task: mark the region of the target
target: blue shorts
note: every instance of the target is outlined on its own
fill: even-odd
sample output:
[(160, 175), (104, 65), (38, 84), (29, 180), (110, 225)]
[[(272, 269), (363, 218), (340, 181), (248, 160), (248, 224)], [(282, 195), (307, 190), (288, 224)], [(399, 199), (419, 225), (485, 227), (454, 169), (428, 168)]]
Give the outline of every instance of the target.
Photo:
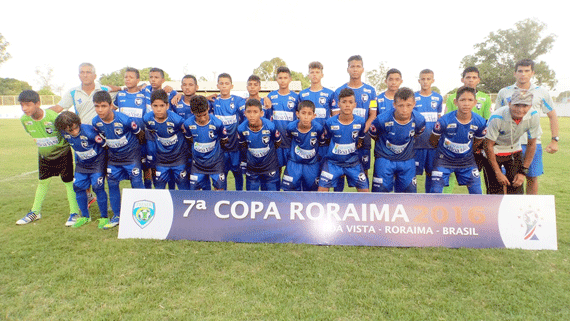
[(139, 188), (143, 189), (144, 187), (141, 170), (142, 166), (139, 162), (133, 164), (117, 165), (108, 165), (107, 170), (107, 176), (109, 181), (115, 181), (115, 183), (124, 180), (130, 180), (132, 188)]
[(276, 150), (278, 158), (279, 163), (279, 167), (281, 167), (286, 166), (286, 165), (288, 161), (290, 152), (290, 148), (277, 148)]
[(92, 185), (93, 190), (104, 189), (105, 173), (83, 173), (75, 172), (75, 176), (74, 178), (73, 185), (76, 189), (81, 190), (87, 190)]
[(228, 151), (224, 152), (225, 166), (225, 171), (226, 173), (230, 171), (235, 172), (241, 172), (240, 163), (240, 151), (226, 152)]
[(257, 191), (261, 189), (263, 191), (279, 191), (280, 185), (280, 177), (278, 169), (277, 171), (273, 171), (264, 173), (257, 173), (250, 171), (246, 171), (246, 191)]
[(368, 179), (361, 164), (358, 164), (352, 167), (341, 167), (332, 163), (328, 161), (324, 163), (320, 176), (319, 183), (319, 187), (330, 188), (336, 186), (339, 179), (345, 174), (349, 185), (349, 186), (353, 186), (359, 189), (369, 189), (369, 184)]
[(215, 190), (227, 190), (227, 185), (226, 176), (224, 173), (210, 174), (195, 173), (190, 175), (190, 190), (206, 190), (210, 185), (210, 179), (212, 180), (212, 184)]
[[(543, 153), (542, 144), (537, 144), (535, 154), (531, 164), (529, 168), (528, 174), (525, 176), (530, 177), (536, 177), (540, 176), (544, 173), (542, 157)], [(526, 153), (527, 145), (521, 145), (523, 154), (524, 155)], [(523, 155), (523, 160), (524, 160), (524, 156)]]
[(431, 178), (432, 182), (430, 193), (442, 193), (444, 186), (449, 186), (449, 177), (451, 173), (455, 173), (456, 178), (459, 185), (467, 185), (469, 189), (469, 194), (482, 194), (480, 173), (476, 165), (471, 167), (463, 168), (458, 168), (436, 167), (432, 172)]
[(289, 160), (283, 176), (281, 186), (283, 191), (316, 191), (318, 188), (318, 184), (320, 172), (320, 163), (318, 162), (311, 164), (301, 164)]
[(414, 158), (404, 161), (393, 161), (383, 158), (376, 158), (375, 161), (374, 171), (372, 187), (372, 192), (377, 192), (388, 193), (394, 191), (397, 193), (415, 193), (417, 192), (415, 160)]
[(362, 166), (365, 171), (370, 169), (371, 150), (369, 149), (364, 149), (362, 148), (358, 150), (359, 155)]
[(156, 147), (156, 141), (146, 139), (146, 150), (144, 154), (141, 150), (141, 155), (146, 158), (145, 170), (147, 168), (155, 168), (156, 166), (156, 156), (157, 152)]
[(156, 165), (156, 179), (155, 188), (160, 189), (164, 189), (169, 181), (174, 180), (178, 186), (179, 190), (189, 190), (188, 173), (186, 169), (186, 164), (181, 165), (173, 166), (168, 166)]
[(434, 161), (436, 157), (436, 149), (415, 149), (415, 157), (416, 175), (422, 175), (425, 168), (426, 175), (431, 175), (434, 167)]

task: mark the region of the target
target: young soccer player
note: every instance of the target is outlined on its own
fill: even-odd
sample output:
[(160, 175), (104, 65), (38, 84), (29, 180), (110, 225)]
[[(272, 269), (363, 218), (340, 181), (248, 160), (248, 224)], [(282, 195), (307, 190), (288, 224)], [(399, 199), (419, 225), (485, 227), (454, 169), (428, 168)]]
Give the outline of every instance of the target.
[(210, 179), (215, 190), (226, 190), (227, 184), (225, 170), (225, 160), (223, 154), (222, 148), (227, 145), (228, 139), (225, 128), (221, 120), (209, 113), (209, 104), (206, 97), (195, 95), (190, 101), (193, 115), (188, 118), (184, 123), (185, 136), (192, 149), (193, 156), (190, 179), (190, 190), (210, 190)]
[(98, 133), (104, 138), (108, 147), (108, 161), (107, 170), (110, 204), (114, 214), (108, 224), (104, 225), (103, 229), (108, 229), (117, 226), (119, 222), (121, 203), (121, 196), (119, 186), (120, 181), (128, 179), (130, 180), (132, 188), (144, 188), (141, 172), (141, 144), (143, 144), (145, 135), (143, 130), (139, 127), (133, 119), (122, 113), (113, 110), (111, 97), (106, 91), (100, 91), (94, 94), (93, 99), (97, 115), (93, 120), (93, 126)]
[(394, 190), (397, 193), (416, 193), (417, 189), (415, 175), (416, 171), (414, 155), (414, 138), (425, 130), (425, 119), (420, 113), (414, 110), (415, 100), (414, 92), (410, 88), (403, 87), (394, 94), (394, 108), (378, 116), (373, 122), (369, 131), (369, 135), (376, 140), (374, 155), (375, 155), (374, 174), (372, 186), (372, 192), (379, 192), (388, 193)]
[(356, 104), (355, 94), (353, 90), (349, 88), (345, 88), (338, 94), (338, 106), (340, 109), (340, 114), (333, 116), (326, 121), (324, 128), (324, 140), (327, 141), (329, 146), (320, 176), (318, 191), (327, 191), (332, 187), (337, 186), (340, 178), (345, 175), (350, 186), (355, 186), (358, 192), (369, 192), (369, 184), (368, 179), (361, 164), (358, 149), (362, 148), (365, 135), (365, 122), (364, 118), (353, 114)]
[[(263, 106), (264, 110), (271, 109), (271, 101), (266, 97), (260, 97), (259, 93), (261, 89), (261, 80), (259, 76), (255, 75), (251, 75), (248, 79), (246, 88), (249, 96), (246, 98), (246, 102), (249, 99), (255, 99), (261, 102)], [(245, 104), (240, 108), (243, 115), (245, 112)]]
[(104, 140), (94, 129), (91, 125), (82, 124), (78, 115), (72, 112), (64, 111), (55, 119), (54, 123), (56, 128), (63, 136), (71, 146), (75, 153), (75, 178), (73, 182), (73, 187), (76, 194), (77, 203), (81, 211), (81, 217), (78, 218), (73, 226), (77, 228), (91, 222), (91, 218), (88, 207), (88, 198), (86, 192), (91, 186), (97, 197), (97, 201), (101, 217), (98, 221), (98, 227), (101, 228), (109, 222), (107, 210), (107, 195), (104, 186), (106, 171), (106, 162), (107, 152), (104, 148)]
[(436, 122), (443, 110), (442, 106), (443, 98), (439, 93), (432, 91), (432, 86), (435, 80), (433, 71), (429, 69), (425, 69), (420, 72), (419, 79), (421, 90), (415, 93), (416, 104), (414, 109), (424, 116), (426, 123), (426, 129), (421, 135), (417, 136), (414, 144), (416, 168), (416, 175), (422, 175), (425, 169), (426, 174), (425, 187), (425, 192), (429, 193), (431, 189), (431, 174), (433, 170), (433, 164), (435, 157), (435, 149), (430, 143), (429, 139), (434, 126)]
[(297, 119), (289, 124), (285, 134), (291, 138), (291, 149), (289, 155), (290, 156), (282, 180), (282, 189), (285, 191), (316, 191), (318, 188), (318, 178), (320, 174), (320, 165), (318, 153), (323, 134), (323, 127), (315, 118), (315, 105), (311, 100), (306, 100), (299, 103), (296, 113)]
[[(475, 107), (471, 110), (485, 119), (488, 120), (492, 112), (492, 102), (490, 96), (482, 91), (478, 91), (477, 87), (480, 81), (479, 71), (477, 67), (472, 66), (465, 69), (462, 74), (461, 82), (466, 86), (475, 89), (477, 93), (476, 95), (477, 103)], [(474, 150), (475, 156), (475, 161), (478, 167), (479, 172), (482, 172), (485, 179), (486, 185), (488, 185), (487, 176), (484, 170), (484, 166), (487, 161), (486, 157), (482, 154), (483, 144), (480, 144), (478, 148)], [(453, 103), (456, 99), (456, 93), (449, 95), (446, 102), (446, 113), (447, 113), (457, 110), (457, 106)], [(449, 181), (449, 186), (444, 187), (444, 193), (452, 193), (456, 180), (451, 178)]]
[[(270, 92), (267, 97), (270, 99), (272, 105), (270, 118), (274, 123), (276, 128), (280, 133), (284, 133), (286, 131), (288, 124), (296, 119), (295, 113), (299, 100), (299, 95), (289, 89), (289, 85), (292, 79), (289, 68), (282, 66), (277, 69), (276, 73), (279, 90)], [(288, 160), (291, 143), (290, 138), (282, 137), (282, 142), (277, 151), (279, 162), (279, 168), (285, 166)]]
[(235, 180), (235, 191), (243, 190), (243, 175), (240, 166), (241, 159), (239, 150), (237, 129), (239, 124), (243, 121), (243, 116), (241, 113), (240, 108), (245, 104), (245, 100), (241, 97), (230, 94), (233, 87), (232, 77), (228, 73), (223, 73), (218, 76), (218, 82), (217, 87), (220, 91), (220, 95), (215, 98), (213, 102), (210, 103), (210, 107), (213, 113), (223, 124), (227, 132), (228, 140), (226, 147), (227, 151), (224, 155), (225, 159), (225, 172), (226, 176), (231, 171)]
[(158, 189), (164, 189), (169, 181), (174, 181), (180, 190), (185, 190), (189, 189), (188, 174), (186, 170), (189, 154), (189, 150), (183, 135), (183, 127), (184, 119), (179, 115), (169, 109), (169, 101), (167, 93), (164, 90), (160, 89), (153, 92), (151, 96), (151, 104), (153, 111), (146, 114), (143, 119), (145, 126), (156, 143), (156, 179), (155, 187)]
[(238, 126), (238, 135), (240, 147), (245, 151), (247, 164), (246, 169), (246, 189), (249, 191), (256, 191), (260, 189), (263, 191), (278, 191), (280, 183), (279, 166), (276, 149), (279, 148), (281, 141), (281, 136), (275, 125), (269, 120), (263, 117), (264, 112), (261, 103), (255, 99), (250, 99), (246, 102), (245, 109), (246, 120)]
[(387, 86), (387, 90), (378, 95), (377, 102), (378, 115), (379, 115), (393, 108), (394, 102), (394, 98), (395, 94), (399, 89), (403, 81), (401, 72), (397, 69), (393, 68), (387, 71), (385, 82)]
[[(359, 55), (349, 57), (347, 71), (350, 77), (349, 82), (338, 88), (335, 93), (331, 115), (336, 115), (340, 113), (339, 96), (340, 92), (345, 88), (349, 88), (353, 90), (356, 104), (353, 113), (358, 116), (364, 118), (366, 122), (364, 132), (368, 131), (370, 125), (377, 115), (377, 110), (376, 91), (374, 87), (362, 82), (362, 75), (364, 71), (363, 58)], [(371, 142), (369, 137), (364, 137), (363, 148), (359, 150), (360, 160), (367, 176), (370, 166)], [(334, 191), (341, 191), (344, 186), (344, 182), (340, 182), (340, 184)]]
[[(489, 177), (488, 194), (502, 194), (505, 187), (507, 194), (524, 194), (523, 184), (533, 160), (536, 149), (536, 142), (542, 133), (540, 126), (540, 117), (537, 110), (532, 110), (535, 98), (533, 92), (519, 89), (517, 88), (512, 94), (508, 107), (499, 108), (493, 113), (488, 122), (485, 146), (485, 152), (488, 159), (486, 170)], [(523, 158), (520, 138), (528, 135), (527, 148)], [(505, 174), (501, 171), (505, 168)]]
[[(503, 88), (499, 92), (496, 101), (496, 108), (508, 105), (513, 93), (518, 89), (527, 90), (533, 94), (532, 111), (541, 111), (548, 116), (550, 124), (551, 138), (545, 150), (550, 154), (558, 152), (559, 130), (559, 126), (556, 111), (554, 108), (553, 101), (548, 91), (544, 88), (531, 83), (534, 76), (534, 62), (529, 59), (524, 59), (519, 61), (515, 64), (514, 73), (516, 81), (514, 85)], [(542, 160), (543, 149), (540, 135), (537, 139), (536, 151), (534, 155), (534, 159), (530, 165), (528, 175), (526, 175), (526, 194), (538, 194), (538, 179), (544, 172)], [(522, 136), (521, 143), (524, 154), (527, 149), (527, 136)]]
[(73, 165), (72, 154), (70, 146), (56, 129), (54, 123), (57, 116), (56, 112), (50, 109), (45, 110), (41, 109), (41, 104), (39, 94), (32, 90), (25, 90), (19, 94), (18, 100), (24, 113), (20, 120), (25, 130), (34, 140), (38, 148), (38, 154), (39, 180), (35, 195), (34, 203), (30, 211), (21, 219), (15, 223), (19, 225), (26, 224), (41, 219), (41, 208), (49, 187), (51, 176), (60, 176), (65, 185), (70, 211), (70, 216), (65, 225), (70, 226), (74, 224), (79, 216), (79, 208), (77, 204), (76, 197), (73, 187)]
[(182, 96), (180, 100), (175, 104), (170, 105), (172, 111), (183, 117), (184, 119), (188, 119), (192, 114), (190, 106), (190, 102), (191, 98), (195, 95), (199, 87), (195, 76), (191, 75), (185, 75), (182, 79), (181, 84)]
[(430, 136), (430, 143), (436, 148), (436, 156), (431, 177), (432, 183), (430, 193), (442, 193), (444, 185), (448, 185), (450, 174), (454, 172), (460, 185), (466, 185), (470, 194), (482, 194), (481, 181), (473, 151), (482, 143), (486, 133), (486, 120), (472, 111), (477, 102), (475, 89), (465, 86), (458, 89), (455, 102), (458, 109), (441, 117), (436, 123)]

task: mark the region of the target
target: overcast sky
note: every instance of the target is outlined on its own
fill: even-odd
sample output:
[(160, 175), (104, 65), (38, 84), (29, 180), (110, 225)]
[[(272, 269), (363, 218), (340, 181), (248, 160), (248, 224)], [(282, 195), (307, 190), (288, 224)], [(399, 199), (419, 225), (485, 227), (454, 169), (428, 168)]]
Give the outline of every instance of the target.
[(555, 33), (557, 37), (553, 50), (542, 58), (556, 72), (560, 90), (570, 90), (569, 76), (570, 32), (569, 13), (561, 8), (561, 3), (548, 0), (540, 1), (540, 6), (534, 1), (391, 1), (313, 1), (309, 0), (273, 1), (161, 1), (53, 1), (11, 1), (2, 5), (0, 32), (10, 44), (8, 51), (13, 57), (0, 66), (0, 76), (24, 80), (39, 90), (35, 68), (45, 66), (53, 66), (56, 84), (69, 88), (79, 84), (77, 67), (81, 62), (91, 62), (96, 66), (98, 75), (115, 71), (127, 66), (142, 68), (153, 66), (162, 68), (176, 81), (186, 73), (212, 78), (222, 72), (230, 73), (235, 81), (244, 81), (261, 62), (276, 57), (282, 58), (292, 70), (306, 73), (309, 62), (317, 60), (324, 64), (323, 85), (334, 89), (347, 81), (346, 60), (350, 55), (361, 54), (366, 71), (376, 68), (382, 62), (403, 72), (404, 85), (418, 91), (417, 77), (420, 70), (429, 68), (435, 71), (435, 83), (444, 93), (460, 85), (460, 60), (473, 52), (473, 45), (483, 41), (493, 30), (513, 28), (515, 23), (527, 18), (535, 18), (547, 24), (546, 34)]

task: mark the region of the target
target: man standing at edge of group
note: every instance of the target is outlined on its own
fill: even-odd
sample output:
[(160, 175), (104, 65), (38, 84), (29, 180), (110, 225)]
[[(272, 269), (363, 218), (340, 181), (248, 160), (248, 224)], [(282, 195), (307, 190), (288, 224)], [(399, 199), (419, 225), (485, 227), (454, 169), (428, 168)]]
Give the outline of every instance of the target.
[[(516, 84), (504, 88), (499, 91), (496, 101), (496, 109), (508, 105), (515, 91), (518, 89), (528, 90), (533, 96), (531, 111), (541, 111), (547, 115), (550, 122), (551, 136), (551, 140), (545, 151), (552, 154), (558, 152), (559, 130), (558, 120), (556, 112), (554, 108), (552, 99), (548, 91), (544, 88), (536, 85), (531, 82), (534, 75), (534, 62), (529, 59), (522, 59), (515, 64), (515, 74)], [(542, 146), (540, 136), (536, 140), (536, 151), (527, 175), (526, 194), (538, 195), (538, 177), (544, 173), (542, 158)], [(526, 153), (527, 148), (528, 135), (522, 135), (521, 142), (523, 153)]]

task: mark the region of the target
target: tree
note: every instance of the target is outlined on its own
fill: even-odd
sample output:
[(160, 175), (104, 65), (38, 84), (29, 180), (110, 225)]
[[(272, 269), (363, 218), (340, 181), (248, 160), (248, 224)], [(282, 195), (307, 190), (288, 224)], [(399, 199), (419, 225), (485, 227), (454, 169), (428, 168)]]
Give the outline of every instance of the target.
[(54, 95), (54, 92), (60, 92), (63, 90), (63, 86), (61, 85), (54, 84), (54, 80), (53, 67), (49, 66), (50, 65), (46, 65), (41, 67), (36, 67), (35, 73), (38, 77), (37, 81), (40, 86), (40, 95)]
[(387, 72), (389, 68), (385, 66), (384, 62), (380, 62), (378, 69), (374, 69), (365, 73), (365, 78), (367, 83), (374, 87), (377, 91), (379, 93), (387, 89), (387, 86), (385, 82)]
[[(276, 72), (279, 67), (284, 66), (288, 66), (283, 59), (276, 57), (270, 60), (262, 62), (259, 67), (253, 70), (253, 74), (259, 76), (262, 81), (272, 81), (276, 80)], [(307, 74), (305, 77), (301, 72), (291, 70), (291, 79), (294, 81), (300, 81), (303, 89), (310, 87), (310, 81)]]
[(9, 44), (0, 32), (0, 65), (7, 60), (11, 58), (11, 55), (7, 52), (7, 48)]
[[(102, 74), (99, 80), (102, 85), (124, 86), (124, 77), (127, 66), (121, 69), (108, 74)], [(154, 67), (147, 67), (139, 70), (140, 76), (140, 81), (149, 81), (149, 71)], [(165, 78), (167, 81), (171, 81), (170, 76), (165, 71)]]
[(515, 83), (514, 68), (517, 61), (527, 58), (535, 61), (535, 82), (540, 85), (544, 85), (551, 88), (556, 85), (555, 73), (545, 62), (536, 60), (541, 56), (549, 52), (552, 48), (557, 35), (551, 34), (542, 37), (547, 25), (535, 19), (526, 19), (516, 23), (514, 28), (510, 29), (491, 32), (483, 42), (474, 45), (475, 53), (464, 57), (461, 62), (461, 69), (471, 66), (479, 67), (481, 82), (478, 88), (486, 92), (496, 93), (502, 88)]
[(0, 78), (0, 95), (18, 95), (24, 90), (29, 90), (33, 87), (26, 82), (11, 78)]

